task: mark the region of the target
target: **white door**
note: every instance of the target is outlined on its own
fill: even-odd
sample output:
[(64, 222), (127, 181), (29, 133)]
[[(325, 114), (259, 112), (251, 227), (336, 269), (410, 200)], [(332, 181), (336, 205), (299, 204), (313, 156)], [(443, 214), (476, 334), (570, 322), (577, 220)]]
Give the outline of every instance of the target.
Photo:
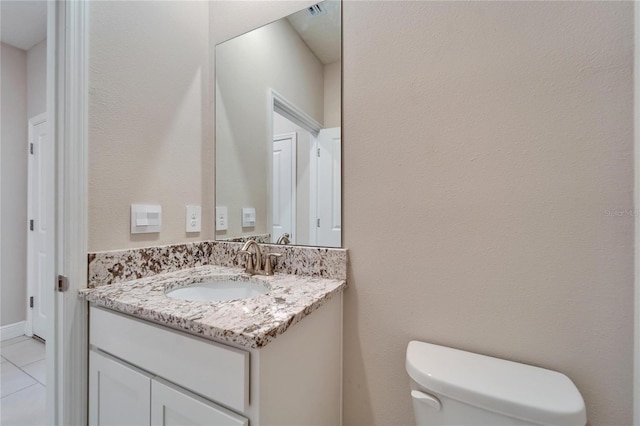
[(28, 240), (28, 292), (32, 334), (46, 340), (48, 327), (48, 309), (51, 305), (55, 280), (54, 273), (55, 260), (53, 251), (54, 241), (54, 226), (55, 168), (54, 145), (48, 135), (48, 125), (46, 115), (42, 114), (29, 120), (28, 127), (29, 131), (28, 202), (29, 221)]
[(248, 426), (247, 419), (184, 390), (180, 390), (172, 385), (153, 379), (151, 391), (151, 424), (155, 426), (184, 426), (191, 425), (214, 426)]
[(295, 132), (281, 135), (274, 135), (273, 141), (272, 178), (272, 242), (276, 242), (279, 237), (285, 233), (289, 234), (291, 243), (295, 245), (296, 213), (296, 153), (297, 137)]
[(150, 424), (151, 378), (142, 372), (103, 354), (91, 350), (89, 358), (89, 426), (142, 426)]
[(341, 127), (322, 129), (318, 135), (317, 182), (317, 218), (316, 222), (317, 232), (316, 244), (320, 246), (335, 247), (341, 247)]

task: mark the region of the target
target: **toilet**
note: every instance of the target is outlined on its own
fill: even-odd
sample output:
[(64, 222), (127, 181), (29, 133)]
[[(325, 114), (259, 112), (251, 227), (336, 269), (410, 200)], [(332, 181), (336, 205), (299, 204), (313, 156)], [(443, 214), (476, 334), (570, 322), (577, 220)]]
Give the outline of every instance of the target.
[(567, 376), (554, 371), (423, 342), (411, 341), (408, 346), (406, 356), (406, 369), (411, 379), (411, 393), (417, 426), (454, 425), (472, 425), (495, 426), (518, 425), (580, 426), (586, 425), (586, 412), (583, 398), (574, 384)]

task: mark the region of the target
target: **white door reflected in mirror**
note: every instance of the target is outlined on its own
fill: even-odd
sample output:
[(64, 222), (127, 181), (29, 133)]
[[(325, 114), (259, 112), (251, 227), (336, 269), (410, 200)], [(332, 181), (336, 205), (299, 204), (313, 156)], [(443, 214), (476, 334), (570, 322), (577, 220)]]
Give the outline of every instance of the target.
[(296, 238), (295, 228), (296, 208), (296, 146), (297, 134), (293, 132), (287, 134), (275, 135), (273, 139), (272, 187), (272, 227), (271, 242), (276, 243), (280, 237), (285, 234), (289, 234), (290, 243), (295, 244)]
[(315, 245), (322, 246), (339, 247), (341, 243), (341, 136), (340, 127), (320, 130), (317, 140), (317, 171), (316, 175), (317, 189), (316, 196), (317, 204), (317, 216)]

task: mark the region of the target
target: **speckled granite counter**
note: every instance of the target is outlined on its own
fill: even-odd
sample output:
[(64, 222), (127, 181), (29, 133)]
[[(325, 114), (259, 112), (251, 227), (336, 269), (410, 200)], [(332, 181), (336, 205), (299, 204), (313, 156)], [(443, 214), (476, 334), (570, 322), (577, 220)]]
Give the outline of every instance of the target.
[(268, 277), (255, 275), (251, 279), (263, 280), (270, 288), (267, 294), (247, 299), (219, 302), (201, 302), (172, 299), (164, 294), (167, 290), (197, 282), (209, 281), (213, 276), (226, 275), (238, 276), (240, 280), (250, 279), (240, 268), (206, 265), (124, 282), (81, 290), (80, 296), (95, 305), (107, 308), (206, 338), (237, 344), (249, 348), (263, 347), (332, 297), (342, 292), (346, 286), (345, 280), (296, 275), (278, 274)]

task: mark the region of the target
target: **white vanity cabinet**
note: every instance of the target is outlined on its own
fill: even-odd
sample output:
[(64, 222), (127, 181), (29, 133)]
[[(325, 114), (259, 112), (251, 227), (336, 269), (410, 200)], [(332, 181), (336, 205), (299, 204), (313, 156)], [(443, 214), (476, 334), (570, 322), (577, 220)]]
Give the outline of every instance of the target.
[(195, 425), (219, 425), (248, 426), (248, 419), (216, 405), (207, 400), (169, 383), (156, 378), (134, 367), (93, 349), (90, 353), (90, 378), (89, 425), (131, 426), (150, 425), (174, 426)]
[(342, 298), (340, 294), (333, 297), (264, 347), (253, 349), (212, 341), (103, 308), (90, 306), (90, 344), (89, 425), (221, 425), (236, 426), (341, 425), (342, 347)]
[(248, 426), (248, 419), (217, 406), (203, 398), (175, 388), (168, 383), (158, 380), (151, 380), (151, 425), (156, 426), (212, 425)]
[(151, 378), (148, 374), (116, 360), (111, 357), (91, 350), (89, 360), (90, 366), (89, 425), (150, 425), (150, 384)]

